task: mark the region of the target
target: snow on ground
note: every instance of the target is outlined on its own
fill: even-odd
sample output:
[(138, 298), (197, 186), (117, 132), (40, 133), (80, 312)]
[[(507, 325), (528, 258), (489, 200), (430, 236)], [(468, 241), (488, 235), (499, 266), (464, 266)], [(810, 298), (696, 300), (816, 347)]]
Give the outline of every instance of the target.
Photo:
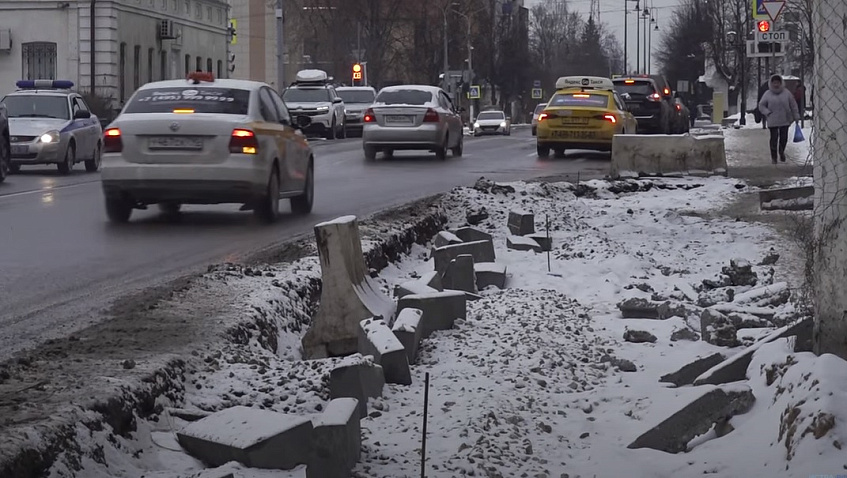
[[(386, 385), (383, 398), (369, 404), (370, 416), (363, 420), (363, 456), (355, 472), (358, 478), (401, 478), (418, 476), (425, 373), (430, 373), (427, 477), (481, 476), (496, 477), (591, 477), (796, 476), (839, 473), (847, 464), (841, 445), (845, 443), (844, 420), (843, 404), (847, 398), (847, 368), (840, 359), (792, 353), (783, 339), (761, 348), (749, 370), (762, 370), (749, 381), (758, 400), (751, 411), (732, 420), (735, 432), (715, 440), (712, 432), (693, 441), (691, 452), (676, 455), (625, 446), (704, 391), (687, 387), (672, 389), (657, 379), (702, 355), (736, 352), (699, 341), (670, 341), (672, 332), (688, 327), (700, 331), (697, 319), (638, 320), (621, 318), (615, 306), (622, 298), (652, 296), (640, 288), (665, 296), (677, 295), (703, 280), (714, 278), (731, 258), (742, 257), (756, 265), (772, 248), (784, 250), (776, 234), (765, 226), (726, 220), (706, 220), (707, 212), (729, 204), (745, 186), (729, 178), (610, 182), (594, 181), (581, 184), (514, 183), (515, 193), (492, 192), (489, 187), (455, 189), (441, 201), (453, 227), (464, 224), (467, 211), (485, 209), (489, 217), (479, 227), (493, 234), (498, 261), (509, 266), (508, 290), (483, 290), (483, 299), (469, 303), (467, 320), (424, 341), (411, 386)], [(239, 284), (256, 318), (281, 324), (277, 343), (260, 345), (250, 333), (203, 357), (207, 366), (188, 375), (185, 403), (162, 403), (190, 410), (215, 410), (239, 404), (300, 415), (318, 414), (327, 404), (326, 371), (340, 359), (300, 362), (298, 349), (304, 304), (301, 297), (280, 297), (278, 284), (287, 280), (310, 280), (320, 275), (317, 260), (313, 257), (292, 264), (245, 273), (236, 266), (216, 272)], [(85, 460), (81, 477), (216, 478), (227, 470), (237, 477), (304, 477), (303, 469), (271, 475), (230, 464), (204, 476), (201, 463), (181, 452), (174, 435), (187, 422), (166, 413), (156, 422), (140, 421), (132, 440), (89, 432), (94, 459)], [(549, 275), (546, 255), (505, 250), (506, 218), (510, 209), (533, 211), (540, 231), (548, 215), (554, 244)], [(416, 246), (406, 259), (385, 269), (379, 279), (385, 294), (397, 284), (433, 269), (427, 248)], [(622, 340), (626, 328), (647, 331), (658, 337), (655, 343), (629, 343)], [(775, 276), (767, 265), (753, 268), (766, 283)], [(794, 307), (787, 303), (778, 313), (790, 316)], [(748, 329), (744, 335), (758, 335), (761, 331)]]
[[(747, 125), (742, 127), (736, 122), (733, 127), (723, 129), (727, 144), (727, 151), (737, 150), (750, 145), (751, 134), (759, 138), (755, 143), (758, 147), (763, 162), (769, 160), (769, 131), (762, 128), (761, 123), (756, 123), (753, 114), (747, 114)], [(795, 126), (791, 126), (789, 130), (789, 140), (786, 150), (789, 161), (795, 165), (813, 164), (814, 160), (810, 153), (811, 144), (813, 140), (813, 124), (812, 120), (806, 120), (805, 125), (802, 129), (805, 141), (798, 143), (793, 143)], [(728, 159), (745, 159), (742, 155), (728, 154)], [(739, 115), (732, 116), (737, 119)], [(729, 165), (732, 166), (732, 160)]]

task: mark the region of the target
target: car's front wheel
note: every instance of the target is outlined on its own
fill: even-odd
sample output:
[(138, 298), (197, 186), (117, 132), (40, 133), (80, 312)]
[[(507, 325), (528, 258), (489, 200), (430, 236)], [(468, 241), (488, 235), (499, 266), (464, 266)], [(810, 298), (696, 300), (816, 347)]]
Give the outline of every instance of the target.
[(325, 135), (325, 139), (330, 140), (334, 140), (336, 137), (337, 129), (337, 125), (336, 120), (334, 117), (330, 126), (326, 132)]
[(110, 222), (118, 224), (127, 223), (132, 213), (132, 206), (124, 197), (118, 196), (107, 196), (105, 202), (107, 216)]
[(452, 153), (454, 157), (461, 157), (463, 154), (463, 135), (459, 140), (457, 146), (451, 149)]
[(8, 142), (4, 137), (0, 137), (0, 183), (4, 181), (9, 173), (10, 165), (11, 153), (10, 146)]
[(63, 163), (58, 163), (57, 167), (59, 172), (64, 175), (70, 174), (76, 161), (76, 153), (74, 144), (70, 144), (67, 149), (65, 157)]
[(85, 168), (87, 172), (92, 173), (98, 171), (100, 167), (102, 158), (102, 151), (101, 146), (102, 145), (98, 144), (94, 153), (94, 157), (90, 160), (85, 160)]
[(279, 207), (280, 185), (278, 169), (274, 167), (269, 178), (265, 194), (259, 199), (259, 203), (254, 210), (254, 214), (262, 221), (269, 224), (275, 222), (279, 215)]
[(301, 195), (291, 198), (291, 208), (293, 213), (299, 215), (305, 215), (312, 212), (314, 200), (314, 170), (313, 163), (310, 159), (306, 174), (306, 179), (304, 189)]

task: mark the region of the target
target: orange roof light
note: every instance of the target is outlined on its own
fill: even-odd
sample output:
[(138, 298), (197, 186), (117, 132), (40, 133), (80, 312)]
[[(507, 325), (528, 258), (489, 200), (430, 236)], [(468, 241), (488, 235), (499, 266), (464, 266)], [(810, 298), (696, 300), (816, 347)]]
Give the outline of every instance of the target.
[(572, 96), (575, 98), (590, 98), (590, 95), (588, 94), (573, 94)]
[(625, 84), (634, 84), (635, 82), (635, 80), (629, 79), (624, 81)]
[(173, 112), (175, 114), (192, 114), (196, 111), (193, 109), (174, 109)]
[(196, 84), (203, 82), (214, 82), (215, 80), (214, 75), (210, 72), (195, 71), (197, 72), (192, 72), (187, 75), (187, 80), (192, 81)]

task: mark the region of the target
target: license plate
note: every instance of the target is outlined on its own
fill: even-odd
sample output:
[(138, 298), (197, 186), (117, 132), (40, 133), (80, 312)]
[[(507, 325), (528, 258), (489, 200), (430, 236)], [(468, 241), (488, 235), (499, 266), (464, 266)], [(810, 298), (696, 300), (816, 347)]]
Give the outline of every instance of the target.
[(385, 115), (385, 124), (410, 124), (414, 122), (411, 116), (403, 115)]
[(152, 150), (203, 150), (203, 138), (185, 137), (168, 136), (166, 137), (152, 137), (148, 139), (148, 147)]
[(11, 154), (14, 155), (28, 154), (29, 152), (29, 146), (27, 145), (12, 145), (11, 148)]
[(594, 131), (580, 131), (558, 130), (552, 130), (552, 138), (571, 139), (594, 139), (597, 137), (597, 133)]
[(586, 117), (567, 117), (560, 119), (561, 124), (566, 125), (587, 125), (590, 119)]

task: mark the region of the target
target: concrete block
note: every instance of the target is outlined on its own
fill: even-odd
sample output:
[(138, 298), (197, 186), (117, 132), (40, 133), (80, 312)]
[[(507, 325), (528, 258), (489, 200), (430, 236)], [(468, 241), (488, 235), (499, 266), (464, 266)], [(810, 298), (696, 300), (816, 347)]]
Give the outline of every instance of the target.
[(495, 255), (493, 242), (483, 240), (481, 241), (467, 242), (460, 244), (450, 245), (432, 249), (432, 255), (434, 259), (434, 269), (443, 275), (451, 261), (460, 255), (470, 254), (473, 258), (475, 262), (495, 262)]
[(452, 232), (464, 242), (469, 242), (486, 241), (493, 242), (493, 238), (491, 234), (479, 230), (475, 228), (469, 227), (463, 227)]
[(737, 329), (735, 325), (727, 316), (716, 310), (712, 309), (704, 309), (700, 316), (701, 332), (702, 340), (714, 345), (730, 347), (738, 346), (740, 343), (737, 338)]
[(361, 356), (357, 354), (346, 359), (330, 372), (329, 387), (331, 399), (346, 397), (356, 398), (361, 416), (367, 416), (368, 412), (367, 406), (369, 398), (381, 397), (385, 382), (383, 367), (369, 360), (363, 360)]
[(687, 450), (687, 444), (694, 438), (707, 432), (717, 423), (722, 422), (735, 415), (746, 413), (756, 401), (751, 388), (745, 385), (739, 385), (734, 387), (718, 388), (710, 390), (656, 426), (639, 437), (627, 447), (631, 449), (648, 448), (671, 453), (679, 453)]
[(419, 294), (424, 294), (436, 292), (438, 291), (431, 287), (425, 282), (419, 279), (416, 279), (402, 283), (396, 286), (394, 290), (394, 296), (397, 298), (401, 298), (408, 295)]
[(408, 362), (411, 364), (416, 361), (419, 345), (422, 338), (422, 330), (420, 324), (423, 313), (420, 309), (407, 308), (400, 311), (392, 327), (393, 333), (402, 344), (406, 352)]
[(302, 464), (307, 464), (311, 449), (312, 422), (308, 417), (292, 416), (269, 411), (237, 406), (220, 411), (198, 421), (189, 424), (181, 431), (177, 433), (177, 438), (181, 446), (191, 455), (212, 466), (220, 466), (233, 460), (253, 468), (290, 470)]
[(541, 232), (538, 233), (530, 234), (526, 236), (526, 237), (535, 241), (540, 246), (542, 251), (546, 252), (552, 250), (552, 237), (548, 237), (547, 233)]
[(687, 168), (688, 174), (697, 175), (727, 175), (728, 171), (725, 146), (725, 138), (721, 135), (710, 135), (706, 136), (692, 136), (694, 146), (687, 158)]
[(534, 219), (534, 214), (524, 211), (509, 211), (507, 226), (512, 235), (521, 236), (526, 236), (535, 232)]
[(461, 244), (463, 241), (459, 237), (452, 233), (448, 231), (441, 231), (434, 237), (433, 243), (436, 248), (441, 247), (448, 245)]
[(425, 283), (430, 287), (438, 291), (443, 291), (444, 288), (442, 283), (441, 274), (436, 271), (431, 271), (423, 275), (420, 280)]
[(610, 174), (613, 179), (647, 176), (679, 176), (691, 174), (700, 175), (727, 175), (727, 168), (724, 138), (720, 135), (699, 136), (683, 135), (615, 135), (613, 139), (612, 152), (612, 161)]
[(399, 300), (398, 310), (402, 311), (407, 308), (415, 308), (423, 312), (420, 322), (421, 332), (423, 338), (429, 337), (434, 332), (438, 330), (447, 330), (453, 328), (456, 319), (464, 320), (467, 316), (467, 298), (466, 293), (459, 291), (444, 291), (432, 294), (406, 296)]
[(458, 256), (450, 262), (442, 277), (442, 284), (445, 289), (464, 291), (473, 294), (477, 294), (477, 289), (473, 256), (468, 254), (464, 254)]
[(812, 318), (806, 318), (776, 330), (741, 352), (716, 365), (696, 378), (693, 385), (718, 385), (747, 379), (747, 370), (752, 360), (754, 354), (762, 345), (782, 338), (795, 337), (795, 352), (812, 351), (812, 338), (814, 323)]
[(700, 358), (684, 366), (675, 372), (663, 375), (659, 381), (666, 383), (671, 383), (678, 387), (691, 384), (701, 375), (727, 358), (718, 352), (707, 357)]
[(759, 192), (760, 208), (764, 210), (812, 210), (814, 207), (814, 186), (799, 187), (765, 190)]
[(390, 321), (395, 311), (394, 302), (380, 291), (379, 285), (368, 275), (364, 260), (356, 216), (345, 216), (332, 221), (316, 225), (314, 229), (321, 263), (322, 289), (319, 307), (307, 332), (302, 341), (306, 358), (321, 358), (347, 355), (356, 352), (359, 323), (363, 320), (372, 317), (383, 317)]
[(312, 452), (306, 471), (306, 478), (349, 478), (353, 468), (360, 459), (361, 451), (361, 430), (360, 417), (357, 412), (358, 404), (356, 398), (340, 398), (331, 401), (323, 413), (317, 418), (313, 420)]
[(507, 236), (507, 248), (510, 249), (520, 251), (533, 251), (537, 253), (543, 252), (541, 246), (534, 240), (530, 238), (519, 236)]
[(476, 276), (477, 289), (482, 290), (492, 285), (500, 289), (505, 289), (505, 286), (507, 274), (507, 269), (505, 265), (491, 262), (489, 263), (478, 263), (474, 264), (474, 269)]
[(382, 366), (386, 383), (391, 383), (407, 385), (411, 385), (411, 375), (405, 349), (403, 345), (397, 338), (382, 319), (366, 319), (361, 322), (358, 344), (359, 352), (363, 355), (372, 355), (375, 362)]

